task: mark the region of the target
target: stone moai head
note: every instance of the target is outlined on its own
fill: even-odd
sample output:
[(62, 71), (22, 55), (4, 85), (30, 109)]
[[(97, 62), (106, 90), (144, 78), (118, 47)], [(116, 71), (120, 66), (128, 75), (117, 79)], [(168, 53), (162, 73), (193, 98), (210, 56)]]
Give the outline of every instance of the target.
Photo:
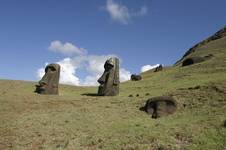
[(39, 81), (39, 85), (36, 85), (36, 90), (34, 91), (40, 94), (58, 94), (58, 89), (60, 73), (60, 65), (56, 64), (50, 64), (48, 65), (47, 65), (45, 69), (45, 73), (41, 80)]
[(114, 57), (107, 60), (104, 65), (104, 70), (105, 68), (103, 75), (98, 79), (98, 83), (100, 83), (100, 85), (98, 91), (98, 95), (103, 96), (114, 96), (119, 94), (119, 59), (115, 57)]

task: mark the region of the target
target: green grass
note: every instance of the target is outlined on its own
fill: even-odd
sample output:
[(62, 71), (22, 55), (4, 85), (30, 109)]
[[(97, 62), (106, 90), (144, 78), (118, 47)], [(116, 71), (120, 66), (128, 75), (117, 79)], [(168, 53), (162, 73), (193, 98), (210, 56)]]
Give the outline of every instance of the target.
[[(175, 66), (167, 68), (160, 72), (149, 71), (142, 74), (143, 80), (136, 82), (129, 81), (121, 84), (119, 96), (111, 97), (88, 96), (85, 94), (93, 94), (97, 92), (97, 87), (80, 87), (60, 85), (60, 96), (37, 95), (33, 92), (35, 83), (22, 81), (18, 81), (0, 80), (0, 121), (0, 149), (20, 149), (24, 150), (29, 149), (47, 149), (51, 150), (60, 149), (77, 150), (82, 149), (126, 149), (130, 150), (134, 149), (138, 150), (149, 149), (195, 149), (221, 150), (226, 149), (226, 128), (223, 127), (223, 122), (226, 118), (226, 38), (222, 38), (201, 47), (196, 52), (191, 54), (191, 56), (204, 56), (210, 54), (214, 54), (213, 58), (202, 63), (186, 67)], [(174, 97), (178, 103), (178, 110), (172, 115), (157, 119), (153, 119), (145, 113), (139, 110), (148, 98), (163, 95), (169, 95)], [(191, 88), (197, 86), (201, 87), (197, 89)], [(134, 97), (128, 97), (131, 93)], [(139, 93), (139, 97), (135, 96)]]

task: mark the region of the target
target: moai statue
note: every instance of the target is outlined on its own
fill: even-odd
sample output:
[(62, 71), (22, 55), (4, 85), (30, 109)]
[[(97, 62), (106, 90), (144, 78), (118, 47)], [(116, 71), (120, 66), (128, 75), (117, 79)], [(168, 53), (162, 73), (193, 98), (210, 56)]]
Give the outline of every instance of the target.
[(45, 73), (41, 80), (39, 81), (39, 85), (36, 85), (36, 90), (34, 91), (40, 94), (56, 94), (57, 96), (58, 92), (58, 89), (60, 73), (60, 65), (56, 64), (50, 64), (48, 65), (47, 65), (45, 69)]
[(119, 94), (119, 63), (119, 59), (115, 57), (114, 57), (107, 60), (104, 65), (104, 70), (105, 68), (103, 75), (98, 79), (98, 83), (100, 83), (100, 85), (98, 91), (98, 95), (103, 96), (114, 96)]

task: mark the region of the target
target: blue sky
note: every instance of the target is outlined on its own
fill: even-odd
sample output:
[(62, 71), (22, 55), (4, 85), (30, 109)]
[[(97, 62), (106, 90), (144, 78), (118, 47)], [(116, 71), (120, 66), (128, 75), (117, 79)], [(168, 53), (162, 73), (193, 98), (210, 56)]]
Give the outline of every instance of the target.
[[(66, 58), (71, 60), (67, 63), (73, 63), (70, 74), (76, 77), (83, 83), (88, 76), (95, 76), (99, 75), (100, 70), (95, 72), (91, 67), (87, 70), (86, 63), (90, 63), (93, 59), (98, 60), (100, 56), (116, 55), (121, 58), (122, 62), (121, 66), (126, 73), (140, 73), (141, 67), (145, 65), (154, 65), (160, 63), (166, 65), (171, 65), (182, 56), (187, 49), (214, 33), (221, 28), (226, 25), (226, 0), (117, 0), (34, 0), (1, 0), (0, 5), (0, 49), (1, 53), (0, 58), (0, 79), (6, 79), (29, 80), (37, 81), (37, 71), (44, 67), (46, 62), (62, 62)], [(87, 54), (72, 53), (74, 54), (66, 54), (62, 52), (66, 43), (71, 44), (75, 50), (85, 50)], [(75, 59), (81, 58), (81, 55), (87, 59), (77, 66), (74, 63)], [(51, 47), (51, 42), (60, 42), (60, 47)]]

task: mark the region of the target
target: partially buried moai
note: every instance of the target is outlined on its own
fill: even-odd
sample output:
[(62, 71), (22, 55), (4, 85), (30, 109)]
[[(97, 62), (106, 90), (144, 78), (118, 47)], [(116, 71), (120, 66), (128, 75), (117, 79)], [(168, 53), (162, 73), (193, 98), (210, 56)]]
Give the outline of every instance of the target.
[(119, 59), (115, 57), (112, 57), (107, 60), (104, 65), (104, 69), (105, 69), (103, 74), (98, 80), (98, 81), (100, 84), (98, 91), (98, 95), (103, 96), (114, 96), (119, 94), (119, 63)]
[(34, 91), (40, 94), (56, 94), (54, 95), (58, 94), (58, 89), (60, 74), (60, 65), (56, 64), (50, 64), (48, 65), (47, 65), (45, 69), (45, 73), (41, 80), (39, 81), (39, 85), (36, 85), (36, 90)]

